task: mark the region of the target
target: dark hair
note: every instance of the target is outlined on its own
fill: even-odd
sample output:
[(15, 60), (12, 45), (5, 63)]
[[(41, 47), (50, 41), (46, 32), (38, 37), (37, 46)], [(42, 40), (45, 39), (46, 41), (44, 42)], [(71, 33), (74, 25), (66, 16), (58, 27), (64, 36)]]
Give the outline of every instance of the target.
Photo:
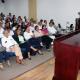
[(17, 30), (20, 28), (21, 28), (18, 24), (17, 27), (15, 31), (13, 32), (16, 34), (17, 34)]
[(54, 22), (53, 18), (52, 20), (51, 18), (50, 22)]
[(61, 28), (61, 24), (58, 24), (58, 27)]
[(46, 25), (42, 25), (42, 30), (45, 26), (46, 28)]
[[(5, 24), (5, 28), (11, 28), (10, 23), (11, 22), (6, 22)], [(9, 24), (9, 26), (6, 26), (6, 24)]]
[(53, 22), (49, 22), (49, 24), (54, 24), (52, 25), (56, 24)]
[(10, 29), (11, 31), (11, 27), (5, 27), (4, 30), (6, 30)]
[(36, 25), (35, 28), (35, 30), (39, 27)]
[(73, 24), (72, 25), (71, 23), (70, 28), (73, 28)]
[(41, 22), (43, 22), (42, 18), (40, 21)]
[(22, 27), (19, 25), (18, 24), (16, 30), (17, 30)]

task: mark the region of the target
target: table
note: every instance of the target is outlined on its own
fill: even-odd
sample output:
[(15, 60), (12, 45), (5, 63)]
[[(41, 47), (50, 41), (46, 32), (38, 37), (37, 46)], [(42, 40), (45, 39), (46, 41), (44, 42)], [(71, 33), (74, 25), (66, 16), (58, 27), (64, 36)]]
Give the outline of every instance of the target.
[(53, 51), (54, 49), (55, 61), (55, 71), (54, 75), (53, 80), (77, 80), (78, 70), (79, 72), (80, 66), (80, 31), (75, 31), (77, 32), (73, 32), (69, 34), (58, 38), (54, 40), (54, 44), (53, 47), (54, 45), (53, 49), (54, 47)]

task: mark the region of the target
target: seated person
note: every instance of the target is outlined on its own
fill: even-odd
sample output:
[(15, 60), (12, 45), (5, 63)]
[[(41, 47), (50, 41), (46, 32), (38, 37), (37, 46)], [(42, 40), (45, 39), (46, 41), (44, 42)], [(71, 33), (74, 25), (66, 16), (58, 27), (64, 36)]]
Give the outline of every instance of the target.
[(47, 27), (49, 34), (49, 35), (54, 41), (55, 38), (55, 34), (56, 36), (57, 31), (54, 26), (54, 23), (50, 22), (48, 28)]
[(30, 27), (30, 31), (33, 32), (34, 32), (34, 26), (35, 28), (34, 23), (31, 23)]
[(70, 26), (70, 31), (72, 32), (74, 28), (74, 25), (72, 23)]
[(23, 57), (20, 49), (19, 46), (15, 40), (10, 36), (9, 35), (8, 31), (6, 29), (3, 33), (3, 36), (1, 40), (2, 42), (2, 46), (5, 47), (7, 52), (15, 52), (16, 58), (16, 62), (20, 64), (22, 63), (22, 61)]
[(41, 29), (43, 36), (41, 37), (42, 39), (42, 43), (45, 45), (46, 49), (49, 49), (51, 45), (51, 42), (54, 40), (50, 38), (49, 35), (48, 31), (46, 27), (46, 25), (42, 25), (42, 29)]
[(19, 25), (15, 31), (15, 35), (13, 35), (14, 40), (19, 44), (20, 48), (26, 48), (26, 52), (28, 53), (28, 59), (30, 59), (31, 61), (30, 50), (31, 48), (33, 51), (37, 51), (37, 49), (36, 49), (32, 46), (26, 41), (25, 42), (24, 36), (21, 35), (21, 27), (20, 29)]
[(24, 33), (24, 36), (25, 40), (29, 42), (31, 46), (32, 46), (38, 50), (39, 54), (41, 54), (40, 48), (41, 50), (41, 45), (39, 39), (35, 38), (34, 34), (31, 32), (30, 31), (30, 27), (26, 27), (26, 29)]

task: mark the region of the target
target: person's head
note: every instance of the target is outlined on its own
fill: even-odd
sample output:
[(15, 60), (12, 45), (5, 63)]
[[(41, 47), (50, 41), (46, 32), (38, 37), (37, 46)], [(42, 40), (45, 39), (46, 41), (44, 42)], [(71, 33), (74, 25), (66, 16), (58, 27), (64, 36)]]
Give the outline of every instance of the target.
[(20, 16), (18, 16), (18, 20), (20, 20), (21, 22), (22, 18), (21, 16)]
[(27, 17), (25, 15), (24, 18), (25, 22), (27, 22)]
[(18, 25), (15, 31), (16, 34), (19, 35), (21, 34), (21, 29)]
[(36, 32), (37, 31), (39, 30), (39, 26), (36, 25), (35, 28)]
[(44, 23), (47, 24), (47, 20), (44, 20)]
[(10, 28), (11, 27), (9, 22), (5, 23), (5, 28)]
[(42, 19), (39, 21), (39, 25), (42, 25), (43, 24), (43, 20)]
[(70, 28), (73, 28), (73, 24), (72, 25), (71, 23)]
[(46, 29), (46, 25), (42, 25), (42, 29)]
[(9, 34), (11, 29), (10, 27), (6, 27), (5, 30), (8, 31)]
[(52, 20), (51, 18), (50, 22), (54, 22), (53, 18)]
[(41, 18), (40, 22), (42, 23), (43, 21)]
[(34, 27), (34, 23), (31, 23), (31, 27)]
[(9, 13), (9, 17), (10, 16), (13, 14)]
[(4, 30), (3, 34), (6, 38), (7, 37), (9, 36), (9, 32), (6, 30)]
[(31, 27), (27, 26), (25, 31), (29, 33), (30, 32), (30, 28)]
[(17, 16), (13, 15), (13, 20), (17, 18), (15, 17)]
[(10, 17), (8, 17), (10, 16), (6, 17), (6, 23), (10, 22)]
[(50, 22), (49, 25), (51, 28), (54, 24), (54, 22)]

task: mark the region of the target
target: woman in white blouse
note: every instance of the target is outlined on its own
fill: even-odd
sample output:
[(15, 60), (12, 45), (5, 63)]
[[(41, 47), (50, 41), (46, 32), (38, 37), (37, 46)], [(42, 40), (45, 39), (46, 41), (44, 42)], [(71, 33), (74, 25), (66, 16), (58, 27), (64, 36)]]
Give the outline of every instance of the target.
[(37, 38), (34, 33), (35, 32), (30, 32), (30, 27), (27, 27), (25, 33), (24, 31), (24, 36), (25, 40), (29, 42), (31, 46), (32, 46), (37, 49), (38, 49), (38, 53), (41, 54), (42, 54), (40, 50), (42, 46), (40, 40), (39, 42), (39, 38), (38, 40)]
[(25, 40), (29, 40), (30, 39), (34, 36), (32, 32), (30, 31), (30, 27), (27, 27), (24, 33), (24, 36)]
[(20, 49), (19, 46), (15, 40), (10, 36), (9, 35), (8, 31), (6, 29), (3, 33), (3, 36), (1, 42), (2, 40), (2, 46), (4, 46), (5, 47), (7, 52), (15, 52), (16, 58), (16, 62), (20, 64), (22, 63), (22, 61), (23, 57)]
[(55, 28), (55, 24), (51, 22), (50, 21), (48, 28), (47, 28), (49, 33), (50, 39), (51, 37), (54, 41), (55, 38), (55, 34), (57, 33), (57, 30)]

